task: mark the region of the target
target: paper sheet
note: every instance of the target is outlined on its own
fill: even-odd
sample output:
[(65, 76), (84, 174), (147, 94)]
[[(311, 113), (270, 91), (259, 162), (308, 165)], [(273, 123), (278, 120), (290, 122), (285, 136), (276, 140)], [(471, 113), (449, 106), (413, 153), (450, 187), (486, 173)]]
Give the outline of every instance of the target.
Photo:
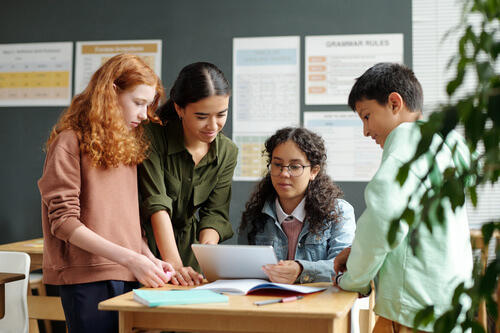
[(379, 167), (383, 151), (381, 147), (370, 138), (363, 136), (363, 127), (361, 119), (352, 111), (343, 111), (341, 112), (304, 112), (304, 126), (322, 136), (325, 142), (327, 153), (327, 157), (328, 173), (333, 180), (337, 182), (342, 181), (370, 181), (373, 176)]
[(62, 42), (60, 43), (37, 43), (15, 44), (0, 44), (0, 106), (65, 106), (71, 103), (73, 42)]
[(368, 34), (364, 35), (340, 35), (318, 36), (306, 36), (305, 41), (305, 105), (338, 104), (343, 105), (347, 104), (348, 95), (355, 79), (376, 63), (381, 62), (403, 62), (403, 34)]
[(239, 158), (234, 177), (235, 180), (258, 180), (267, 166), (261, 155), (264, 141), (278, 129), (287, 126), (297, 126), (300, 122), (300, 38), (296, 36), (285, 37), (237, 38), (233, 39), (233, 140), (240, 148)]
[(103, 41), (81, 42), (76, 43), (75, 85), (75, 94), (82, 92), (88, 84), (93, 73), (110, 58), (118, 54), (129, 53), (136, 54), (145, 60), (161, 79), (162, 40), (129, 40), (127, 41)]

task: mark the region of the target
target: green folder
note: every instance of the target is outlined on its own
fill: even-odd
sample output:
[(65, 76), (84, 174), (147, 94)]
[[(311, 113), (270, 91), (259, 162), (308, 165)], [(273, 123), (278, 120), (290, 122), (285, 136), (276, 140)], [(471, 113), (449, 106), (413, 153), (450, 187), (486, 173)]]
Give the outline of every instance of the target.
[(145, 290), (133, 289), (133, 299), (147, 306), (152, 307), (163, 305), (180, 305), (187, 304), (204, 303), (227, 302), (229, 297), (209, 290)]

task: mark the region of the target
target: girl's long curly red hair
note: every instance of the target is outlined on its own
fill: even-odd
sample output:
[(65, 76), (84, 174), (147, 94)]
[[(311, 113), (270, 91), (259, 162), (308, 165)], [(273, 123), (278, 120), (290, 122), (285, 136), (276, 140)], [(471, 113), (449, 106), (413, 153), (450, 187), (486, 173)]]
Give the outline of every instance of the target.
[(156, 87), (156, 95), (154, 100), (148, 107), (148, 118), (157, 121), (156, 110), (160, 101), (165, 99), (165, 93), (161, 81), (151, 68), (138, 55), (126, 54), (121, 54), (111, 58), (94, 73), (88, 85), (84, 91), (74, 97), (69, 107), (65, 110), (52, 130), (46, 145), (47, 150), (59, 133), (65, 130), (75, 130), (80, 140), (80, 148), (82, 152), (89, 154), (94, 167), (116, 167), (120, 164), (131, 165), (140, 164), (147, 156), (148, 142), (144, 139), (142, 125), (132, 130), (126, 126), (121, 108), (118, 101), (118, 94), (142, 84)]

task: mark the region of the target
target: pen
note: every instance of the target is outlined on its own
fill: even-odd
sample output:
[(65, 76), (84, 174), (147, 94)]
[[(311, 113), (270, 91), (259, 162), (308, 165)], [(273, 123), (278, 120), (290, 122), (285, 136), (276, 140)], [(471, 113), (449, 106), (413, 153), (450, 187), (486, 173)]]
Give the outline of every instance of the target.
[(260, 306), (260, 305), (264, 305), (276, 303), (282, 303), (289, 302), (304, 298), (304, 296), (293, 296), (291, 297), (287, 297), (283, 298), (275, 299), (260, 301), (255, 301), (254, 304)]

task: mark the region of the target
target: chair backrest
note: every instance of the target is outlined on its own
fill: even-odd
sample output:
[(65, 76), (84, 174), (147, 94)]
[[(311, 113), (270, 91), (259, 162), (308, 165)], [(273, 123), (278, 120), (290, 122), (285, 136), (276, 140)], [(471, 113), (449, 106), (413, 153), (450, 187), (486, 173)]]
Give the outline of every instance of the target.
[(27, 293), (30, 265), (30, 258), (28, 254), (19, 252), (6, 252), (0, 251), (0, 272), (7, 273), (15, 273), (24, 274), (26, 278), (22, 280), (11, 282), (5, 284), (5, 316), (0, 321), (0, 332), (4, 333), (27, 333), (29, 330), (29, 323), (27, 303)]

